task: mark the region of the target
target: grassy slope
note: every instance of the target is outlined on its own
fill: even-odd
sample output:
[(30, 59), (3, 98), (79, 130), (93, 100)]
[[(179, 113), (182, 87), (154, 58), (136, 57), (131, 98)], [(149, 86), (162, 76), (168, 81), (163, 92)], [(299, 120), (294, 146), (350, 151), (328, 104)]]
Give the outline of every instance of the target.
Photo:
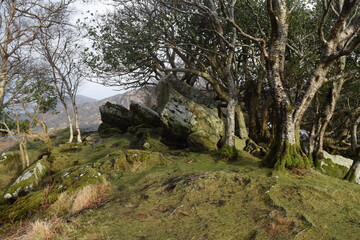
[[(115, 187), (111, 195), (112, 199), (104, 206), (86, 211), (78, 215), (67, 217), (67, 222), (63, 221), (60, 227), (61, 231), (57, 234), (56, 239), (135, 239), (241, 239), (356, 239), (360, 231), (360, 186), (322, 175), (313, 171), (300, 173), (274, 174), (268, 169), (262, 169), (258, 167), (259, 160), (244, 153), (236, 162), (229, 163), (219, 160), (216, 154), (206, 154), (175, 150), (170, 150), (163, 153), (168, 160), (168, 165), (139, 172), (129, 172), (122, 176), (108, 171), (108, 178)], [(95, 148), (86, 146), (75, 152), (68, 152), (60, 156), (65, 162), (77, 159), (80, 163), (93, 162), (111, 152), (119, 149), (110, 146), (116, 146), (120, 149), (129, 146), (132, 139), (128, 137), (120, 139), (107, 139)]]

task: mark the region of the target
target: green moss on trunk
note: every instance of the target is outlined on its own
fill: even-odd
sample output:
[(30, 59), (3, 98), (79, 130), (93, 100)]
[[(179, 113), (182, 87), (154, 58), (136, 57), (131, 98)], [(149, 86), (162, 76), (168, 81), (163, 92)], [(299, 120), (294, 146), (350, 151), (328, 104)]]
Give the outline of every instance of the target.
[(350, 168), (346, 175), (345, 175), (344, 179), (350, 182), (351, 182), (355, 183), (356, 177), (355, 170), (354, 168)]
[(296, 144), (294, 145), (284, 141), (282, 142), (278, 142), (273, 145), (270, 152), (267, 156), (264, 161), (264, 165), (275, 169), (281, 171), (285, 171), (285, 169), (303, 168), (307, 169), (311, 167), (311, 162), (309, 158), (302, 152), (300, 145)]

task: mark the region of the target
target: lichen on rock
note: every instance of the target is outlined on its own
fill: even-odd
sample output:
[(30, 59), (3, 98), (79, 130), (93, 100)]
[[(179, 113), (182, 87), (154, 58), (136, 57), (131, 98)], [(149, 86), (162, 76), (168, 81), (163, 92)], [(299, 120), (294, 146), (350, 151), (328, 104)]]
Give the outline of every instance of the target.
[(49, 169), (48, 169), (46, 161), (47, 161), (48, 157), (48, 155), (44, 155), (43, 157), (24, 171), (16, 180), (5, 192), (4, 197), (8, 202), (12, 202), (15, 200), (20, 196), (26, 195), (31, 192), (35, 190), (39, 185), (41, 183), (41, 179), (45, 176)]

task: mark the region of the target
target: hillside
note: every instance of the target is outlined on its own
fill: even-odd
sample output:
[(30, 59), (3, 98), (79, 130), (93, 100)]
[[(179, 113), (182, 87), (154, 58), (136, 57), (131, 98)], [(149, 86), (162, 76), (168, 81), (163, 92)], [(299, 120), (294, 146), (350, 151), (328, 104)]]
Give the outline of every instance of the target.
[[(149, 131), (145, 129), (139, 130), (103, 139), (95, 133), (85, 133), (86, 141), (81, 144), (64, 145), (68, 134), (62, 130), (54, 138), (56, 145), (49, 160), (51, 170), (39, 189), (21, 198), (11, 205), (0, 202), (0, 239), (121, 239), (132, 240), (145, 239), (149, 240), (168, 239), (333, 239), (357, 239), (360, 229), (360, 207), (359, 203), (360, 185), (350, 184), (344, 181), (326, 176), (312, 170), (296, 171), (280, 174), (268, 169), (259, 167), (260, 160), (242, 151), (236, 160), (230, 162), (220, 156), (218, 152), (198, 153), (181, 148), (177, 145), (166, 146), (155, 129), (150, 131), (151, 149), (141, 150), (142, 131)], [(14, 180), (9, 171), (15, 172), (14, 162), (5, 162), (0, 163), (2, 181), (0, 187), (1, 191)], [(38, 141), (31, 145), (32, 151), (41, 147)], [(59, 176), (65, 176), (66, 182), (59, 181)], [(85, 183), (92, 184), (93, 188), (86, 187)], [(67, 190), (58, 192), (66, 185)], [(80, 169), (87, 170), (80, 174)]]
[[(122, 105), (128, 108), (131, 101), (152, 105), (155, 105), (156, 100), (154, 88), (146, 88), (148, 89), (130, 90), (124, 93), (100, 100), (97, 100), (83, 96), (78, 96), (77, 101), (79, 112), (80, 126), (89, 128), (96, 129), (101, 122), (99, 107), (107, 102), (109, 102), (117, 104)], [(59, 103), (57, 106), (56, 113), (50, 112), (45, 114), (43, 118), (50, 129), (61, 129), (67, 127), (67, 118), (63, 106)]]

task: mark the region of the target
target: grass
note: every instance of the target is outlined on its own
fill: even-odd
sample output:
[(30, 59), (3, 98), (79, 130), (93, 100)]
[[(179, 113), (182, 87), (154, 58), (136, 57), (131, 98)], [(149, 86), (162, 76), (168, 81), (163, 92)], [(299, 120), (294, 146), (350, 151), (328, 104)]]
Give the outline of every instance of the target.
[[(54, 174), (63, 174), (69, 169), (87, 165), (102, 172), (110, 184), (102, 184), (82, 185), (75, 191), (62, 193), (53, 204), (24, 221), (26, 225), (24, 232), (15, 236), (29, 237), (30, 232), (36, 236), (46, 236), (38, 239), (124, 239), (128, 240), (199, 239), (356, 239), (360, 230), (360, 206), (359, 202), (360, 186), (326, 176), (312, 170), (281, 173), (273, 172), (269, 169), (259, 167), (260, 160), (246, 153), (240, 152), (236, 160), (225, 161), (216, 153), (198, 153), (181, 150), (165, 149), (161, 154), (166, 160), (166, 164), (139, 168), (135, 167), (137, 171), (116, 171), (113, 165), (104, 166), (104, 162), (111, 162), (116, 154), (110, 154), (136, 146), (136, 138), (124, 134), (121, 138), (102, 139), (100, 143), (93, 146), (83, 144), (61, 145), (54, 150), (52, 164)], [(19, 223), (11, 227), (4, 226), (1, 230), (0, 238), (14, 235), (14, 229), (18, 229)], [(47, 235), (47, 226), (51, 226), (53, 230)], [(43, 191), (39, 196), (47, 195)]]

